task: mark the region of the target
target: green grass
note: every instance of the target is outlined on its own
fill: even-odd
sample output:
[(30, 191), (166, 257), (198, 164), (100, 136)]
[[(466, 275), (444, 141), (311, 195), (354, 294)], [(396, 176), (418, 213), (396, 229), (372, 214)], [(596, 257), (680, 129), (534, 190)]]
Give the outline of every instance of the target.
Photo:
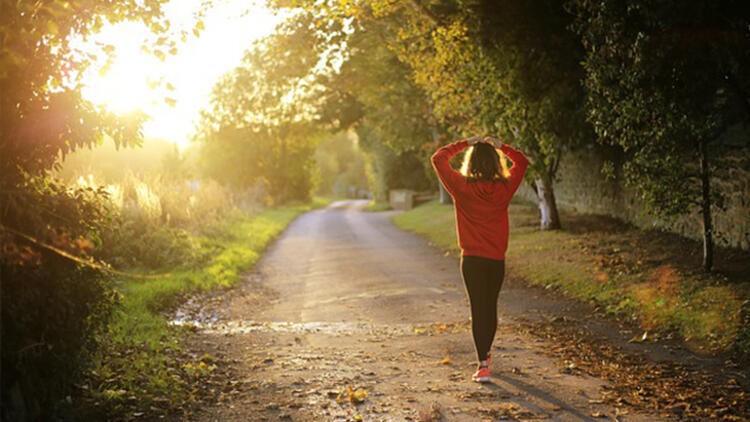
[(432, 243), (442, 249), (458, 253), (459, 249), (457, 243), (454, 212), (452, 206), (441, 205), (436, 201), (432, 201), (403, 213), (397, 214), (392, 217), (393, 222), (402, 229), (420, 234), (424, 236)]
[[(746, 354), (750, 351), (750, 329), (742, 320), (743, 308), (750, 297), (748, 283), (733, 284), (722, 281), (720, 276), (681, 270), (667, 259), (658, 263), (644, 264), (644, 255), (662, 253), (664, 248), (642, 244), (647, 236), (635, 229), (613, 233), (593, 230), (574, 233), (569, 231), (538, 231), (537, 211), (526, 204), (512, 204), (510, 210), (511, 232), (507, 256), (508, 273), (520, 277), (530, 283), (554, 289), (571, 298), (591, 303), (613, 314), (638, 320), (641, 327), (652, 335), (676, 333), (698, 351), (719, 351), (734, 349)], [(398, 227), (424, 236), (433, 244), (458, 255), (453, 207), (438, 204), (434, 201), (392, 217)], [(616, 252), (602, 252), (605, 247), (615, 247)]]
[(152, 406), (167, 409), (195, 398), (198, 393), (190, 381), (208, 370), (201, 357), (194, 362), (186, 361), (184, 342), (186, 328), (170, 325), (168, 321), (169, 314), (188, 294), (231, 286), (241, 280), (240, 274), (252, 268), (270, 242), (274, 239), (301, 213), (327, 204), (329, 200), (317, 198), (310, 204), (263, 210), (257, 214), (236, 213), (231, 215), (207, 235), (194, 235), (193, 240), (204, 250), (199, 255), (209, 257), (206, 261), (190, 268), (164, 269), (164, 277), (122, 279), (118, 290), (121, 302), (95, 357), (91, 379), (91, 399), (102, 403), (107, 412), (120, 413), (136, 400), (141, 408)]

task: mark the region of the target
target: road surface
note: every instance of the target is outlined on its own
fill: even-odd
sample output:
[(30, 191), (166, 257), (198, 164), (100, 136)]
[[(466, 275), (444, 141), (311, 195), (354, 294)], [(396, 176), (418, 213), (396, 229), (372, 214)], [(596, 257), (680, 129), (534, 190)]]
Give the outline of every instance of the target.
[[(230, 365), (228, 380), (219, 388), (217, 404), (189, 416), (188, 420), (219, 421), (275, 420), (458, 421), (495, 420), (587, 420), (654, 421), (660, 418), (641, 409), (617, 407), (601, 399), (607, 382), (570, 369), (548, 352), (556, 346), (555, 340), (534, 334), (533, 325), (557, 319), (560, 313), (582, 315), (578, 304), (553, 297), (514, 281), (511, 262), (499, 302), (500, 322), (493, 349), (492, 382), (481, 386), (470, 381), (476, 359), (469, 329), (469, 310), (459, 273), (457, 256), (444, 254), (419, 237), (399, 230), (389, 220), (390, 213), (363, 213), (364, 201), (342, 201), (306, 214), (295, 220), (273, 245), (241, 286), (214, 297), (200, 311), (195, 352)], [(600, 331), (618, 330), (591, 316), (589, 324)]]

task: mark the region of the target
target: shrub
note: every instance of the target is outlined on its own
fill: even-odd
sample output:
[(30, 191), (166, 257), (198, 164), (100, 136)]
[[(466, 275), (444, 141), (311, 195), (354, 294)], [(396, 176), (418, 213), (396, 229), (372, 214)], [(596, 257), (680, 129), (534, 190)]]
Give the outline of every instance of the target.
[[(2, 321), (0, 332), (2, 339), (2, 420), (47, 420), (51, 418), (59, 399), (67, 395), (84, 366), (97, 334), (106, 325), (115, 301), (110, 279), (103, 271), (91, 267), (86, 259), (72, 260), (71, 256), (84, 256), (93, 247), (99, 231), (108, 220), (109, 211), (105, 205), (104, 192), (91, 189), (70, 189), (51, 180), (31, 179), (26, 182), (25, 190), (18, 197), (6, 196), (8, 204), (21, 199), (26, 207), (10, 206), (3, 210), (2, 217), (0, 272), (0, 290)], [(53, 219), (56, 224), (53, 229), (48, 221)]]

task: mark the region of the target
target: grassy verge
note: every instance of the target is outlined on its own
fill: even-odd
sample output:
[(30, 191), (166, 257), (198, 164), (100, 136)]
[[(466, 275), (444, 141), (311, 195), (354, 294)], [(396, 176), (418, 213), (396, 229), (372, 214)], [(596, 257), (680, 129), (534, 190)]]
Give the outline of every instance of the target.
[[(700, 271), (699, 244), (668, 234), (642, 231), (603, 217), (563, 214), (563, 223), (571, 229), (556, 231), (539, 231), (536, 209), (526, 204), (514, 204), (510, 207), (511, 235), (507, 256), (509, 273), (522, 278), (530, 283), (556, 289), (566, 296), (591, 303), (613, 314), (638, 321), (650, 338), (677, 333), (696, 351), (716, 352), (734, 349), (746, 355), (750, 352), (750, 327), (747, 320), (750, 283), (742, 270), (732, 274), (705, 274)], [(438, 247), (457, 252), (453, 208), (433, 201), (392, 218), (400, 228), (422, 234)]]
[(377, 202), (373, 200), (364, 208), (364, 211), (371, 212), (377, 212), (390, 210), (392, 209), (389, 203), (385, 202)]
[(325, 205), (328, 201), (317, 198), (312, 204), (264, 210), (256, 214), (234, 213), (210, 230), (210, 234), (195, 234), (191, 240), (201, 249), (199, 255), (207, 258), (189, 268), (165, 269), (163, 277), (122, 279), (117, 293), (121, 296), (121, 304), (100, 344), (83, 400), (91, 401), (87, 408), (119, 418), (123, 415), (138, 415), (144, 410), (151, 414), (167, 413), (194, 400), (200, 400), (200, 384), (193, 382), (211, 370), (210, 357), (194, 357), (187, 354), (184, 347), (186, 329), (168, 324), (168, 311), (174, 309), (187, 294), (230, 286), (240, 280), (240, 274), (253, 266), (271, 241), (276, 237), (300, 214), (313, 208)]

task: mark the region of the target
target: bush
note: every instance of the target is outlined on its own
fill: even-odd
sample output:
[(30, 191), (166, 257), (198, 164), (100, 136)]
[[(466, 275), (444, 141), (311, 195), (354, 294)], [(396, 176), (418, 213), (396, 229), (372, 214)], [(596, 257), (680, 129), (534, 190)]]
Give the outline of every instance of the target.
[[(192, 268), (204, 262), (206, 257), (205, 247), (197, 242), (191, 233), (210, 233), (226, 214), (235, 209), (232, 192), (215, 182), (173, 180), (158, 177), (138, 178), (130, 174), (119, 184), (106, 187), (112, 194), (112, 202), (117, 221), (102, 237), (101, 257), (118, 269), (156, 269), (176, 267)], [(86, 183), (95, 183), (91, 179)]]
[(106, 260), (117, 268), (131, 268), (156, 269), (179, 266), (190, 266), (199, 260), (199, 247), (191, 237), (188, 232), (183, 229), (150, 224), (140, 224), (136, 221), (129, 220), (123, 222), (113, 232), (106, 234), (104, 242), (103, 255)]
[(48, 264), (32, 269), (2, 264), (3, 281), (2, 286), (2, 385), (4, 409), (3, 420), (41, 420), (49, 417), (60, 398), (70, 394), (73, 383), (86, 365), (88, 353), (93, 349), (95, 335), (105, 324), (115, 300), (111, 289), (110, 280), (98, 271), (87, 269), (77, 269), (63, 258), (47, 254), (43, 257)]
[[(218, 244), (202, 234), (220, 232), (227, 214), (235, 209), (232, 193), (215, 182), (193, 182), (156, 177), (150, 179), (138, 178), (130, 174), (118, 185), (100, 186), (91, 177), (78, 179), (78, 187), (73, 188), (47, 177), (26, 178), (22, 189), (1, 192), (4, 206), (1, 210), (0, 243), (2, 247), (0, 289), (2, 313), (0, 332), (2, 339), (2, 420), (49, 420), (55, 417), (62, 399), (71, 394), (74, 384), (90, 365), (99, 365), (111, 346), (111, 333), (105, 332), (118, 298), (112, 279), (91, 255), (103, 260), (118, 270), (131, 271), (150, 269), (187, 271), (204, 267), (211, 257), (221, 252)], [(258, 195), (249, 190), (241, 199), (246, 206)], [(168, 294), (159, 303), (173, 302), (179, 295)], [(97, 348), (97, 341), (105, 341), (104, 349)]]
[[(110, 278), (104, 272), (87, 265), (84, 259), (78, 261), (62, 255), (83, 256), (94, 246), (90, 239), (97, 239), (97, 225), (106, 222), (108, 213), (103, 200), (103, 192), (90, 189), (68, 189), (52, 180), (28, 180), (24, 191), (20, 190), (25, 207), (14, 206), (19, 198), (5, 197), (10, 206), (3, 210), (1, 235), (2, 253), (0, 260), (0, 305), (2, 316), (0, 335), (2, 339), (2, 420), (47, 420), (51, 418), (60, 399), (69, 394), (74, 381), (79, 377), (95, 344), (96, 335), (105, 325), (111, 313), (115, 300)], [(47, 222), (52, 218), (60, 220), (53, 230)]]

